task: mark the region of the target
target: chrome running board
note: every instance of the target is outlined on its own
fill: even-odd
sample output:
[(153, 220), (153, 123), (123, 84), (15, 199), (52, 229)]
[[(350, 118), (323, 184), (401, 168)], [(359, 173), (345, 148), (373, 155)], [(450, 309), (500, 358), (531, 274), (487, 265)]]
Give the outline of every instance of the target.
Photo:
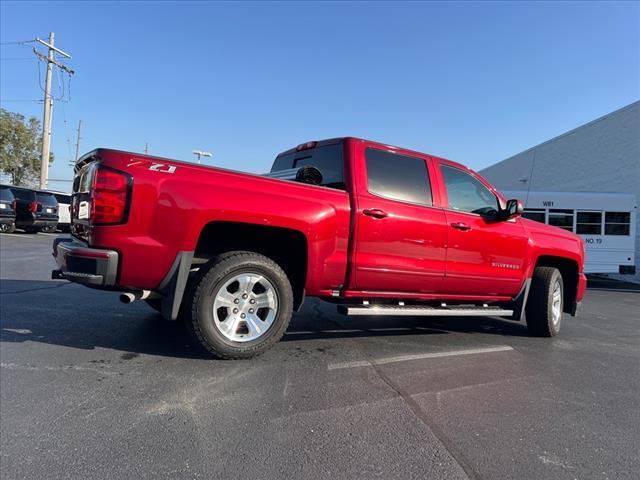
[(338, 312), (348, 316), (513, 316), (513, 310), (508, 310), (497, 307), (486, 306), (468, 307), (436, 307), (414, 306), (390, 305), (338, 305)]

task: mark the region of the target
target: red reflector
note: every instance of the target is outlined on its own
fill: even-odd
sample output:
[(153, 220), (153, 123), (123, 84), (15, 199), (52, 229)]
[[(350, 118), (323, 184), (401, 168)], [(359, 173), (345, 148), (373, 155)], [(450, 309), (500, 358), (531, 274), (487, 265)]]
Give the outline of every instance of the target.
[(38, 203), (34, 201), (30, 203), (30, 211), (34, 213), (38, 212), (37, 211)]
[(317, 141), (311, 141), (299, 145), (296, 147), (296, 151), (300, 151), (313, 148), (317, 145)]
[(105, 167), (99, 165), (95, 170), (91, 192), (91, 211), (89, 216), (91, 223), (95, 225), (116, 224), (122, 223), (126, 221), (130, 180), (130, 176), (124, 173)]
[(16, 210), (17, 205), (17, 201), (14, 199), (12, 202), (12, 209), (15, 210)]

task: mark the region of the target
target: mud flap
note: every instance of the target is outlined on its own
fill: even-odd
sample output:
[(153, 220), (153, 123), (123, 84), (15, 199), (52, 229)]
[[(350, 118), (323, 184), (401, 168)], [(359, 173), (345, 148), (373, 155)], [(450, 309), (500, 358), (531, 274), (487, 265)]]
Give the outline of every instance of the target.
[(167, 320), (177, 320), (180, 308), (186, 287), (193, 258), (194, 252), (181, 251), (177, 255), (167, 275), (160, 285), (157, 290), (163, 297), (161, 305), (161, 314)]

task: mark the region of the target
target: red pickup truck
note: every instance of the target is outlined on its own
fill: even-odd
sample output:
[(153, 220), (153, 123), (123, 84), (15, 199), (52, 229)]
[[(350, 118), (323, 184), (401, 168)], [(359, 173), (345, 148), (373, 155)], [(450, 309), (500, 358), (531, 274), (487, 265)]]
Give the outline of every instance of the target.
[(532, 335), (552, 336), (558, 333), (563, 312), (574, 315), (585, 291), (584, 244), (579, 237), (567, 231), (521, 218), (522, 202), (504, 199), (486, 180), (466, 167), (438, 157), (370, 141), (348, 137), (301, 144), (276, 156), (270, 175), (256, 175), (108, 149), (98, 149), (83, 156), (76, 164), (72, 203), (72, 238), (56, 238), (53, 248), (58, 267), (51, 275), (96, 288), (120, 291), (123, 302), (143, 299), (168, 319), (184, 318), (197, 339), (214, 355), (221, 358), (245, 358), (263, 352), (282, 337), (294, 311), (300, 308), (306, 294), (338, 304), (338, 312), (348, 315), (498, 316), (518, 320), (524, 317)]

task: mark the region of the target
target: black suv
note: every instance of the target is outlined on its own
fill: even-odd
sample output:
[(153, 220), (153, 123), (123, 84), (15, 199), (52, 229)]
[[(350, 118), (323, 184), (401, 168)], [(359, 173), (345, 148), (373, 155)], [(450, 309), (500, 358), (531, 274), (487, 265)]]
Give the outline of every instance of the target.
[(0, 233), (11, 233), (15, 231), (16, 207), (16, 200), (10, 188), (5, 185), (0, 185)]
[(46, 232), (51, 232), (56, 230), (58, 221), (58, 203), (55, 197), (52, 193), (39, 191), (20, 187), (10, 187), (16, 200), (16, 216), (15, 225), (29, 233), (35, 233), (39, 231)]

